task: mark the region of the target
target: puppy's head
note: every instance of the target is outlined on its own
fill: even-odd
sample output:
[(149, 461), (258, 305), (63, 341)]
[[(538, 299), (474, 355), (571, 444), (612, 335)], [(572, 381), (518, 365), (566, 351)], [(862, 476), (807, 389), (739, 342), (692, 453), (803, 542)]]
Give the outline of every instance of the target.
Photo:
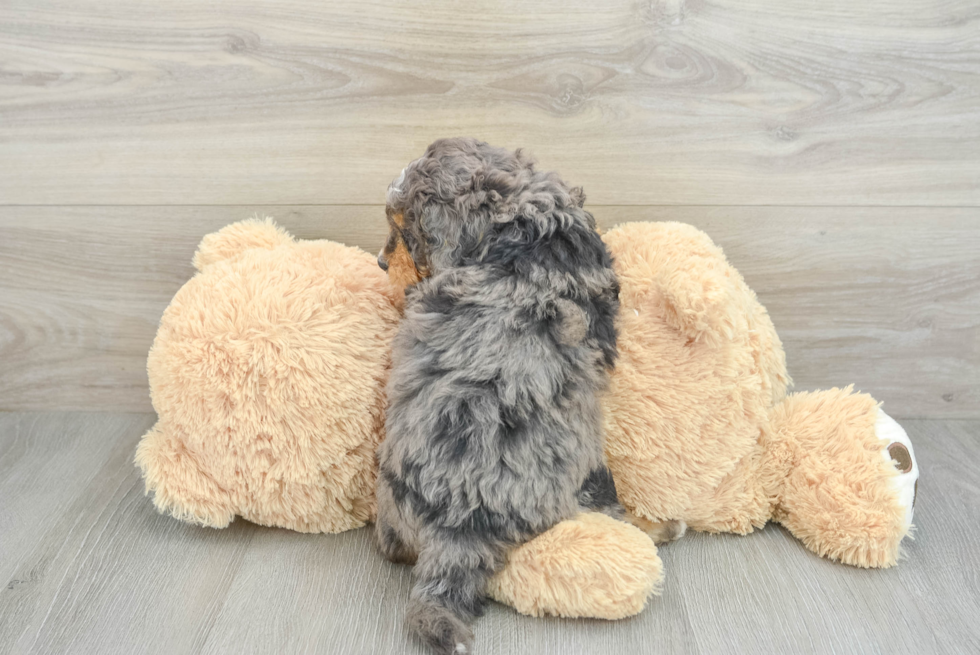
[(378, 258), (379, 265), (388, 272), (392, 282), (400, 286), (411, 286), (425, 277), (456, 266), (479, 264), (494, 245), (500, 226), (513, 220), (519, 214), (528, 215), (541, 214), (566, 205), (581, 208), (584, 196), (579, 189), (570, 189), (554, 175), (535, 173), (533, 161), (520, 151), (512, 152), (473, 139), (456, 138), (439, 140), (430, 145), (423, 156), (409, 164), (388, 188), (386, 212), (389, 224), (388, 239)]

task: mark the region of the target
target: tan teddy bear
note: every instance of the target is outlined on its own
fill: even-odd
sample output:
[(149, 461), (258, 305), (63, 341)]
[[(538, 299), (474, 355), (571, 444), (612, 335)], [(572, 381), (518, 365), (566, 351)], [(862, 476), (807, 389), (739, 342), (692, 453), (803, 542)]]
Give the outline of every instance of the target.
[[(607, 453), (623, 504), (641, 520), (681, 519), (697, 530), (746, 533), (772, 519), (781, 522), (813, 551), (858, 566), (892, 566), (911, 524), (917, 469), (907, 436), (868, 396), (840, 390), (785, 396), (788, 380), (781, 344), (763, 307), (716, 246), (698, 229), (674, 223), (633, 223), (605, 234), (621, 282), (620, 355), (605, 402)], [(399, 319), (400, 291), (393, 290), (369, 253), (327, 241), (297, 241), (270, 221), (251, 220), (229, 226), (203, 239), (194, 260), (199, 273), (179, 291), (165, 313), (148, 361), (152, 400), (160, 419), (140, 443), (136, 458), (157, 507), (181, 519), (222, 528), (237, 515), (257, 523), (308, 532), (337, 532), (365, 525), (374, 515), (375, 448), (383, 437), (384, 388), (390, 343)], [(638, 613), (662, 580), (662, 566), (652, 541), (637, 528), (601, 515), (587, 514), (558, 525), (513, 552), (506, 568), (491, 582), (491, 595), (526, 614), (618, 618)]]
[[(157, 508), (180, 519), (216, 528), (226, 527), (236, 515), (256, 523), (307, 532), (339, 532), (364, 525), (374, 517), (375, 451), (383, 436), (384, 389), (390, 344), (398, 323), (401, 291), (393, 288), (371, 254), (328, 241), (297, 241), (269, 220), (236, 223), (203, 238), (193, 261), (199, 273), (180, 289), (165, 312), (147, 362), (151, 394), (159, 421), (143, 438), (135, 455)], [(510, 563), (492, 582), (495, 597), (527, 614), (619, 618), (638, 613), (662, 579), (662, 566), (653, 542), (639, 528), (593, 513), (561, 523), (512, 554)]]

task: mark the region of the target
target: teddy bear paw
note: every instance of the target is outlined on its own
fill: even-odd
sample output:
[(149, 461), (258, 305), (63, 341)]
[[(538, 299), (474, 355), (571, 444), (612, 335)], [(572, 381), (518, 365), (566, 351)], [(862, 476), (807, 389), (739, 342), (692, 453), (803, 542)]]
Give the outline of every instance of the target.
[(919, 471), (911, 441), (905, 431), (898, 423), (879, 408), (875, 428), (877, 437), (887, 444), (882, 451), (882, 458), (897, 469), (898, 475), (890, 479), (891, 484), (897, 494), (899, 503), (905, 510), (904, 526), (906, 531), (911, 527), (916, 496)]

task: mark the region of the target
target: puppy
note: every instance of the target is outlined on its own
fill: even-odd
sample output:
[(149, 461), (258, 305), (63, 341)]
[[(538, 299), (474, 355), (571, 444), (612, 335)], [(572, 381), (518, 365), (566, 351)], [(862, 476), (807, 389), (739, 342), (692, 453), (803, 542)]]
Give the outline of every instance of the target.
[[(509, 550), (586, 509), (623, 518), (612, 477), (604, 462), (599, 398), (617, 355), (614, 321), (618, 310), (618, 284), (593, 217), (583, 209), (584, 195), (551, 173), (537, 171), (529, 158), (470, 139), (447, 139), (434, 142), (388, 189), (386, 209), (391, 232), (378, 260), (393, 282), (406, 287), (405, 316), (394, 344), (384, 441), (379, 450), (377, 541), (383, 554), (394, 562), (416, 563), (407, 621), (409, 628), (438, 653), (466, 653), (473, 639), (468, 623), (481, 614), (487, 580), (504, 565)], [(671, 537), (678, 525), (671, 523), (664, 534)]]

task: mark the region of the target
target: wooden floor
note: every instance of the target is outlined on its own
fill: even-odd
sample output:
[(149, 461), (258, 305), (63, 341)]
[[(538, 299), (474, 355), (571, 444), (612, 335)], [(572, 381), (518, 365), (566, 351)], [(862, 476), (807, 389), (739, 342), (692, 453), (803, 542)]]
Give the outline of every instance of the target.
[[(0, 413), (0, 653), (300, 653), (371, 655), (422, 653), (400, 626), (410, 586), (410, 568), (387, 563), (375, 552), (367, 529), (336, 535), (306, 535), (239, 522), (222, 531), (186, 525), (155, 512), (132, 461), (137, 440), (155, 419), (150, 414)], [(818, 559), (777, 526), (745, 537), (693, 535), (660, 550), (666, 567), (666, 588), (638, 617), (616, 622), (527, 618), (497, 604), (476, 625), (477, 653), (593, 654), (628, 653), (980, 653), (980, 487), (980, 420), (906, 420), (923, 473), (915, 515), (916, 539), (907, 545), (907, 557), (893, 570), (860, 570)]]

